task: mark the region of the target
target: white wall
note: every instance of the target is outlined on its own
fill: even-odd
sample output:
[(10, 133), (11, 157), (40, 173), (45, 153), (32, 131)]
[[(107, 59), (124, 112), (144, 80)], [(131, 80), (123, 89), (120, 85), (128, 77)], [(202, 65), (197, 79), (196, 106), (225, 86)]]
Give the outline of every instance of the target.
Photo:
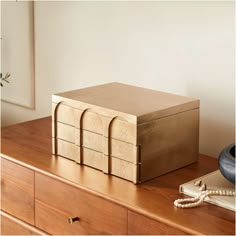
[(36, 111), (29, 110), (2, 102), (2, 124), (6, 125), (49, 115), (51, 111), (51, 94), (59, 92), (107, 82), (116, 81), (193, 97), (200, 98), (201, 102), (200, 143), (200, 152), (216, 157), (224, 146), (234, 141), (234, 2), (169, 2), (157, 1), (155, 2), (35, 2), (36, 92)]

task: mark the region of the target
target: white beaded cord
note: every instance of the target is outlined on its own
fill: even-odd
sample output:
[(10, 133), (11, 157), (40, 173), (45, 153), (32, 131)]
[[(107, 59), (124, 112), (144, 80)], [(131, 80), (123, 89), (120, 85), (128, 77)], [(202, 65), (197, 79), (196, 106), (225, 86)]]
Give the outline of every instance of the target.
[(203, 191), (196, 197), (190, 198), (178, 199), (174, 201), (174, 205), (177, 207), (182, 208), (190, 208), (195, 207), (201, 204), (207, 196), (213, 195), (226, 196), (235, 196), (235, 191), (227, 190), (205, 190), (207, 191)]

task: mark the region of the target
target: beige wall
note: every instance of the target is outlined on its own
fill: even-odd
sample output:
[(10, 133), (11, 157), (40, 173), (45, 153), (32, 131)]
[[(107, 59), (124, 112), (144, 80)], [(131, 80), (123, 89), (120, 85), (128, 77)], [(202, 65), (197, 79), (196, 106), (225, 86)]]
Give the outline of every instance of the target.
[(216, 157), (224, 146), (234, 141), (234, 2), (169, 2), (157, 1), (155, 2), (35, 2), (35, 36), (36, 110), (26, 109), (6, 103), (2, 103), (2, 126), (50, 115), (51, 109), (51, 94), (59, 92), (107, 82), (116, 81), (193, 97), (200, 98), (201, 102), (200, 145), (200, 152)]

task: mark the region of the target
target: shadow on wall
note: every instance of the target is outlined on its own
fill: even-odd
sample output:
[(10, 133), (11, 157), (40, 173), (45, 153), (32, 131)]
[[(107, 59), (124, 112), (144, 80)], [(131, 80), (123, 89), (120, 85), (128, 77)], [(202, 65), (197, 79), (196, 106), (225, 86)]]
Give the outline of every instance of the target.
[[(235, 134), (235, 130), (234, 126), (231, 126), (218, 120), (211, 120), (200, 116), (200, 144), (199, 142), (200, 148), (200, 153), (206, 153), (211, 156), (218, 157), (223, 148), (229, 144), (233, 143), (234, 141)], [(212, 153), (209, 153), (209, 149), (210, 151)]]
[[(205, 83), (201, 83), (197, 85), (192, 83), (188, 85), (186, 95), (192, 97), (200, 99), (200, 123), (199, 146), (199, 152), (210, 156), (217, 157), (217, 158), (224, 147), (234, 142), (235, 142), (235, 112), (234, 89), (229, 88), (222, 91), (228, 91), (227, 96), (221, 93), (221, 85), (207, 84), (206, 82), (204, 87), (201, 85)], [(231, 88), (234, 88), (233, 83)]]

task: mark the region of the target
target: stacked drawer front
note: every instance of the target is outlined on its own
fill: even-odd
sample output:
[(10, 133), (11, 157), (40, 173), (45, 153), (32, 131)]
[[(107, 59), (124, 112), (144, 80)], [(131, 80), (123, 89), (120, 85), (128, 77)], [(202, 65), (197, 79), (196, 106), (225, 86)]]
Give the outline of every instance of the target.
[(83, 156), (83, 163), (86, 165), (91, 166), (98, 169), (103, 170), (104, 168), (103, 163), (104, 165), (103, 152), (103, 146), (105, 145), (103, 137), (103, 122), (102, 117), (95, 113), (90, 111), (86, 111), (81, 119), (80, 127), (81, 129), (81, 136), (80, 134), (81, 141), (81, 145)]
[[(75, 120), (74, 109), (69, 106), (61, 105), (57, 107), (57, 111), (55, 111), (56, 115), (55, 117), (53, 116), (52, 128), (53, 140), (53, 145), (55, 145), (56, 146), (52, 148), (57, 151), (55, 153), (62, 156), (67, 158), (73, 160), (78, 156), (78, 148), (76, 144), (76, 138), (75, 136), (77, 132), (75, 125)], [(55, 109), (57, 104), (53, 104), (53, 112)]]
[[(136, 145), (136, 126), (126, 121), (119, 117), (113, 118), (102, 116), (91, 110), (85, 111), (79, 110), (63, 104), (59, 104), (54, 114), (53, 127), (55, 149), (55, 153), (62, 156), (76, 161), (77, 162), (102, 170), (106, 173), (108, 172), (114, 175), (136, 182), (137, 176), (138, 152), (138, 148)], [(53, 110), (55, 110), (56, 104), (53, 104)]]

